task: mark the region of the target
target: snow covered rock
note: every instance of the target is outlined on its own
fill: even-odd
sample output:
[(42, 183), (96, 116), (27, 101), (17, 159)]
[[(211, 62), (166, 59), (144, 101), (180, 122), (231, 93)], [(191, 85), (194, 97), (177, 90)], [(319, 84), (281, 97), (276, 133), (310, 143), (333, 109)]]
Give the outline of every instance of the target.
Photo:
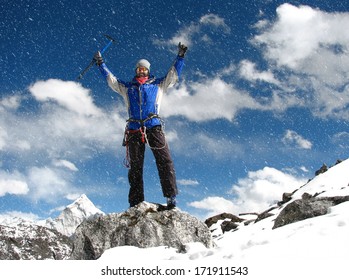
[(61, 260), (68, 259), (72, 251), (72, 241), (66, 236), (54, 230), (28, 223), (23, 222), (15, 226), (8, 226), (0, 225), (0, 260), (29, 260), (52, 259)]
[(329, 211), (330, 207), (337, 205), (344, 202), (349, 201), (349, 196), (322, 197), (318, 198), (316, 197), (312, 197), (308, 195), (303, 195), (302, 199), (298, 199), (287, 205), (280, 213), (275, 220), (274, 224), (273, 229), (292, 223), (306, 219), (327, 214)]
[(60, 214), (57, 218), (53, 219), (48, 219), (44, 221), (41, 225), (49, 228), (54, 229), (67, 236), (72, 236), (74, 233), (78, 225), (83, 221), (94, 217), (100, 215), (104, 215), (104, 213), (95, 206), (88, 198), (84, 193), (76, 200), (71, 204), (67, 206)]
[[(349, 180), (347, 174), (349, 166), (349, 159), (343, 161), (337, 160), (334, 166), (328, 168), (325, 164), (315, 173), (315, 177), (304, 185), (290, 193), (283, 193), (282, 200), (261, 213), (251, 212), (250, 214), (258, 215), (256, 219), (250, 220), (256, 223), (273, 216), (273, 229), (307, 219), (328, 214), (332, 207), (344, 202), (349, 201)], [(227, 213), (223, 213), (207, 219), (206, 221), (212, 232), (217, 230), (220, 226), (221, 229), (216, 236), (225, 232), (238, 229), (245, 225), (252, 224), (247, 221), (240, 222), (235, 215)]]
[(185, 244), (193, 242), (201, 242), (208, 248), (213, 246), (211, 235), (209, 229), (203, 222), (192, 216), (177, 209), (167, 210), (163, 211), (159, 210), (159, 205), (145, 202), (144, 202), (121, 213), (111, 214), (84, 221), (77, 229), (74, 236), (74, 247), (72, 255), (72, 259), (98, 259), (103, 253), (107, 249), (119, 246), (133, 246), (141, 248), (145, 248), (161, 246), (166, 246), (178, 249), (178, 251), (185, 251)]

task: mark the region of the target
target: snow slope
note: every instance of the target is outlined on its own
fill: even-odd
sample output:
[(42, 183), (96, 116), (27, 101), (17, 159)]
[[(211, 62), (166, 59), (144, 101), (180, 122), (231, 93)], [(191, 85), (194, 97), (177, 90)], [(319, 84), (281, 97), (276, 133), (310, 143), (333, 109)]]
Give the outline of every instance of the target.
[(110, 249), (102, 255), (100, 262), (109, 262), (122, 258), (123, 262), (127, 260), (134, 262), (149, 259), (153, 261), (168, 260), (190, 260), (209, 261), (216, 264), (227, 260), (242, 260), (257, 259), (264, 260), (276, 258), (316, 259), (329, 260), (336, 258), (344, 258), (348, 260), (349, 238), (349, 201), (330, 208), (328, 214), (287, 225), (273, 230), (273, 221), (278, 213), (289, 203), (302, 197), (302, 194), (306, 192), (310, 194), (322, 193), (318, 196), (339, 196), (349, 195), (349, 177), (348, 173), (349, 167), (349, 160), (345, 160), (331, 168), (326, 172), (317, 176), (294, 193), (292, 200), (281, 207), (272, 211), (275, 215), (256, 223), (252, 223), (246, 226), (242, 223), (237, 231), (227, 233), (214, 239), (217, 247), (213, 249), (207, 249), (199, 244), (188, 244), (186, 254), (179, 254), (173, 249), (161, 247), (160, 248), (142, 249), (130, 247), (122, 247)]

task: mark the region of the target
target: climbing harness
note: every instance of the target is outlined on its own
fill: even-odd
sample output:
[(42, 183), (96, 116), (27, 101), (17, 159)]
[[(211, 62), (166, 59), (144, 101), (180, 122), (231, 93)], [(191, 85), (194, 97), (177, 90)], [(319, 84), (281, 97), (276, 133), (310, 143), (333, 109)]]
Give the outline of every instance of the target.
[[(149, 114), (149, 115), (146, 119), (142, 120), (133, 119), (131, 118), (126, 121), (127, 123), (125, 130), (124, 136), (123, 143), (122, 145), (126, 147), (126, 155), (123, 162), (126, 168), (130, 168), (130, 164), (129, 147), (128, 148), (129, 140), (132, 136), (138, 133), (142, 134), (141, 135), (141, 139), (142, 143), (148, 144), (151, 150), (159, 150), (165, 148), (167, 144), (166, 141), (162, 147), (153, 147), (149, 144), (148, 137), (146, 131), (147, 128), (144, 124), (148, 121), (154, 118), (158, 118), (160, 120), (162, 132), (165, 133), (164, 130), (164, 125), (165, 127), (163, 120), (156, 114)], [(141, 124), (139, 125), (141, 125), (139, 129), (132, 130), (128, 129), (128, 123), (130, 123), (131, 122), (136, 122)]]

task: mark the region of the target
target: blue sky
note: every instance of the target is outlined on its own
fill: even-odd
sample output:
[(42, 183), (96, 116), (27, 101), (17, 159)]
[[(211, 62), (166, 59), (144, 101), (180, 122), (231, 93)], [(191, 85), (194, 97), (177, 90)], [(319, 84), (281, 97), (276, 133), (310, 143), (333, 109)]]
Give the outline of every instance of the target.
[[(121, 145), (126, 116), (123, 99), (110, 90), (96, 68), (90, 69), (79, 83), (75, 79), (90, 61), (94, 53), (108, 42), (102, 34), (109, 34), (117, 40), (104, 55), (107, 64), (114, 74), (124, 80), (132, 79), (136, 61), (143, 57), (151, 61), (151, 72), (159, 78), (166, 73), (176, 54), (178, 41), (187, 44), (189, 49), (180, 83), (164, 97), (161, 114), (165, 120), (165, 129), (175, 164), (180, 194), (178, 198), (180, 208), (201, 218), (224, 211), (237, 213), (264, 210), (269, 204), (280, 198), (283, 192), (294, 190), (307, 181), (324, 162), (331, 166), (337, 159), (347, 159), (349, 133), (348, 129), (349, 111), (349, 36), (345, 28), (349, 23), (349, 1), (314, 1), (163, 1), (101, 1), (2, 1), (0, 5), (1, 50), (0, 105), (0, 214), (13, 214), (38, 218), (53, 217), (67, 204), (84, 192), (103, 212), (119, 212), (128, 208), (127, 197), (128, 191), (127, 170), (122, 163), (126, 152)], [(152, 154), (148, 149), (146, 156), (145, 173), (145, 192), (147, 201), (164, 203)]]

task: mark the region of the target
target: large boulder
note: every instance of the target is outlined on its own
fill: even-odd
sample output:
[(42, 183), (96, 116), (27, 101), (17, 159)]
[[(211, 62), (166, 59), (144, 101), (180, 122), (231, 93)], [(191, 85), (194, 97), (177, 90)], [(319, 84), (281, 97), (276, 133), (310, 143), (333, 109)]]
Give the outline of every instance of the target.
[(133, 207), (122, 213), (116, 213), (98, 217), (94, 219), (84, 221), (77, 229), (74, 236), (74, 244), (71, 259), (98, 259), (103, 253), (107, 249), (119, 246), (135, 246), (140, 248), (144, 248), (162, 246), (177, 248), (179, 252), (185, 252), (185, 244), (193, 242), (201, 242), (208, 248), (213, 246), (211, 235), (207, 226), (196, 218), (177, 209), (165, 210), (161, 205), (143, 202), (135, 207)]
[(288, 204), (280, 213), (275, 220), (274, 224), (273, 229), (289, 224), (299, 221), (318, 216), (327, 214), (330, 207), (337, 205), (343, 202), (349, 201), (349, 196), (320, 197), (315, 197), (308, 194), (304, 192), (302, 199), (298, 199)]

